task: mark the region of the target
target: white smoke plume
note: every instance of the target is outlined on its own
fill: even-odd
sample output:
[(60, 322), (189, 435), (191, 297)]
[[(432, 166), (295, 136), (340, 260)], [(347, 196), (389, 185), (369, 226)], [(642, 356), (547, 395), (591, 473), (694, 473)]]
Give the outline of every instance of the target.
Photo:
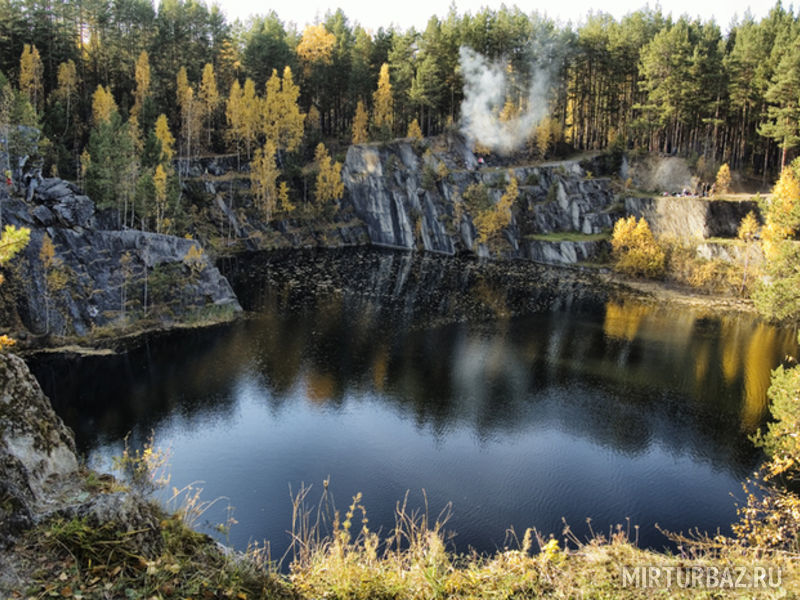
[(510, 83), (503, 64), (490, 61), (470, 48), (463, 45), (460, 49), (460, 67), (464, 82), (464, 99), (461, 106), (461, 132), (472, 142), (479, 142), (493, 150), (502, 153), (508, 153), (523, 146), (538, 123), (548, 112), (547, 98), (551, 77), (545, 69), (534, 69), (526, 96), (527, 105), (524, 111), (507, 121), (500, 121), (499, 114), (505, 103)]

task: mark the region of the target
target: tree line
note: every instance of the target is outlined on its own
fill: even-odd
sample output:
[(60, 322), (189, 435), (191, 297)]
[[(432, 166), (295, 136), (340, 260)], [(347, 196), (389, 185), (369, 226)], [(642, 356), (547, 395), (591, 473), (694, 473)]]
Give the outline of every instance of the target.
[[(229, 23), (217, 6), (208, 7), (202, 0), (164, 0), (155, 8), (149, 0), (89, 0), (55, 3), (38, 0), (0, 0), (0, 124), (20, 123), (42, 128), (45, 170), (72, 179), (87, 177), (108, 194), (117, 183), (97, 175), (97, 169), (120, 170), (98, 156), (111, 152), (130, 169), (153, 170), (175, 158), (229, 152), (260, 160), (267, 180), (271, 178), (263, 153), (274, 156), (278, 170), (311, 161), (320, 142), (347, 144), (409, 134), (434, 135), (458, 123), (465, 85), (458, 52), (464, 45), (504, 68), (510, 81), (500, 119), (526, 109), (526, 91), (542, 68), (550, 75), (544, 123), (532, 133), (529, 148), (540, 157), (558, 148), (603, 149), (612, 146), (677, 153), (702, 161), (710, 170), (720, 163), (764, 178), (789, 162), (800, 139), (800, 23), (792, 11), (777, 3), (762, 21), (746, 16), (725, 34), (715, 22), (665, 16), (659, 9), (642, 9), (617, 20), (604, 13), (590, 13), (579, 26), (557, 24), (544, 16), (504, 7), (460, 15), (454, 8), (443, 18), (432, 17), (423, 31), (388, 28), (368, 31), (338, 10), (301, 30), (283, 22), (275, 12), (243, 22)], [(99, 88), (108, 95), (109, 117), (98, 120), (94, 105)], [(261, 189), (257, 194), (272, 206), (281, 205), (276, 191)], [(149, 185), (174, 190), (176, 186), (160, 176)], [(165, 133), (175, 136), (175, 149), (163, 147)], [(133, 198), (136, 190), (116, 189), (114, 193)], [(119, 145), (121, 128), (127, 130), (129, 140)]]

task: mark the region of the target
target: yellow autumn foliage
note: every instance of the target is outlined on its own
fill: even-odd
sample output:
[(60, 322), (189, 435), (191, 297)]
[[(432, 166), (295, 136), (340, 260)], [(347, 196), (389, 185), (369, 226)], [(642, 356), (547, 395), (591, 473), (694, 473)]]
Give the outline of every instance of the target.
[(512, 215), (511, 209), (518, 196), (518, 182), (514, 176), (510, 175), (509, 181), (503, 194), (496, 204), (492, 207), (486, 210), (481, 211), (472, 219), (478, 234), (478, 241), (483, 244), (486, 243), (505, 227), (511, 223)]
[(368, 115), (363, 103), (360, 99), (357, 103), (352, 128), (353, 132), (352, 137), (352, 144), (361, 144), (368, 141), (368, 134), (367, 130), (368, 126)]
[(665, 271), (665, 255), (662, 249), (658, 246), (647, 222), (644, 218), (640, 218), (638, 223), (634, 215), (618, 220), (615, 224), (611, 241), (616, 270), (628, 275), (655, 278), (663, 276)]
[(335, 36), (331, 33), (321, 24), (310, 25), (304, 30), (300, 41), (296, 50), (298, 55), (301, 60), (308, 65), (316, 63), (331, 64), (332, 55), (336, 40)]

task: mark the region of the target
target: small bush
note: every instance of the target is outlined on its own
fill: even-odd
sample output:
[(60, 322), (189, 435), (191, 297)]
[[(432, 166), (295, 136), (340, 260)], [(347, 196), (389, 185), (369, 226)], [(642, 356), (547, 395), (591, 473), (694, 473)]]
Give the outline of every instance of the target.
[(546, 198), (546, 202), (551, 203), (556, 202), (558, 195), (558, 181), (553, 181), (548, 189)]
[(463, 199), (470, 214), (476, 214), (492, 207), (487, 187), (481, 183), (476, 183), (467, 187), (463, 194)]
[(738, 229), (737, 236), (741, 241), (750, 242), (754, 240), (758, 232), (759, 226), (755, 213), (751, 210), (742, 220)]
[(438, 179), (437, 178), (437, 174), (434, 168), (430, 164), (426, 164), (423, 168), (422, 179), (422, 188), (428, 191), (433, 191), (436, 187)]
[(724, 163), (717, 172), (715, 184), (717, 193), (722, 194), (728, 193), (730, 189), (731, 177), (730, 169), (727, 163)]
[(439, 162), (436, 168), (436, 174), (439, 181), (446, 179), (450, 174), (449, 170), (444, 162)]
[(663, 277), (665, 270), (665, 254), (656, 242), (647, 222), (643, 217), (637, 222), (634, 216), (625, 218), (619, 219), (615, 224), (611, 241), (616, 270), (625, 274), (633, 276), (642, 276), (650, 278), (658, 278)]

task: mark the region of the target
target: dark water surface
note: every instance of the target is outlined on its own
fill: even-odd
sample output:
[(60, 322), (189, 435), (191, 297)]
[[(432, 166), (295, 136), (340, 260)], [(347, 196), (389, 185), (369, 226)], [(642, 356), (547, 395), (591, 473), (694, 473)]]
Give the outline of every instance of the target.
[(432, 517), (450, 501), (456, 548), (490, 551), (503, 546), (508, 527), (561, 534), (563, 518), (583, 537), (589, 516), (596, 531), (629, 520), (640, 525), (639, 544), (659, 548), (668, 544), (655, 525), (674, 531), (729, 529), (742, 482), (762, 458), (746, 437), (766, 419), (765, 392), (771, 369), (796, 348), (793, 332), (772, 328), (748, 316), (712, 317), (689, 310), (648, 306), (568, 283), (555, 290), (553, 272), (525, 265), (480, 266), (474, 262), (362, 250), (261, 256), (226, 266), (252, 317), (225, 327), (153, 337), (126, 355), (101, 358), (40, 358), (31, 364), (60, 415), (75, 430), (79, 446), (93, 465), (107, 466), (130, 430), (132, 446), (140, 446), (153, 430), (157, 446), (171, 449), (171, 488), (202, 480), (204, 500), (227, 496), (202, 517), (207, 524), (224, 522), (227, 503), (236, 508), (228, 542), (241, 549), (252, 541), (269, 540), (276, 559), (287, 547), (291, 512), (288, 488), (313, 483), (312, 500), (327, 477), (338, 508), (345, 508), (354, 494), (362, 491), (371, 526), (391, 529), (395, 504), (410, 490), (409, 505), (420, 508), (425, 492)]

